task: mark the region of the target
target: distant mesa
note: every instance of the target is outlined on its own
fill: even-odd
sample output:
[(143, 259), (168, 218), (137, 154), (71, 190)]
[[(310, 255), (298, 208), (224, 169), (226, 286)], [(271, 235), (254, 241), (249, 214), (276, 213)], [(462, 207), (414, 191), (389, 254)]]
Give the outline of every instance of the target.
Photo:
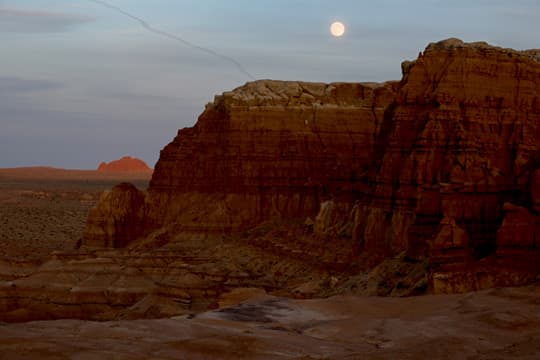
[(102, 162), (96, 171), (103, 172), (128, 173), (152, 173), (153, 170), (143, 161), (137, 158), (134, 158), (129, 156), (125, 156), (120, 159), (109, 162), (111, 163)]

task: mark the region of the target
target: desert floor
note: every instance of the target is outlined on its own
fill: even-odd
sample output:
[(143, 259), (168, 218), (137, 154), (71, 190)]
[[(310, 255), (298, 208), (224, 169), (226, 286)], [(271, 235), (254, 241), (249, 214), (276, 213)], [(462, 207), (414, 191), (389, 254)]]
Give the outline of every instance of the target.
[(88, 211), (97, 201), (102, 192), (123, 181), (130, 181), (140, 188), (146, 188), (149, 179), (138, 175), (101, 174), (93, 171), (52, 169), (48, 168), (18, 168), (14, 169), (0, 169), (0, 243), (2, 248), (0, 259), (5, 258), (23, 261), (40, 261), (53, 251), (73, 250), (82, 236)]
[[(14, 324), (0, 323), (0, 359), (298, 359), (540, 359), (540, 284), (521, 288), (496, 289), (475, 293), (452, 295), (433, 295), (405, 298), (389, 298), (342, 295), (326, 299), (296, 300), (270, 296), (254, 289), (239, 289), (221, 299), (222, 309), (167, 319), (97, 322), (74, 320), (43, 321)], [(73, 250), (81, 237), (89, 208), (94, 205), (102, 191), (128, 178), (108, 177), (91, 172), (44, 169), (24, 170), (0, 170), (0, 260), (40, 263), (53, 251)], [(139, 187), (146, 188), (148, 179), (130, 179)]]

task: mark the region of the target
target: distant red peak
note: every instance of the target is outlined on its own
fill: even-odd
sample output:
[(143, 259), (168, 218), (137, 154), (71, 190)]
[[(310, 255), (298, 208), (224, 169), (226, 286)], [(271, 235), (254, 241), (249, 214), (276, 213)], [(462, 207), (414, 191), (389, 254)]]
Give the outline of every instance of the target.
[(125, 156), (120, 159), (112, 161), (109, 163), (101, 162), (97, 170), (101, 172), (136, 172), (140, 173), (142, 172), (147, 173), (151, 173), (153, 170), (143, 161), (139, 159), (129, 156)]
[(107, 163), (105, 162), (101, 162), (100, 165), (99, 165), (97, 170), (100, 171), (106, 171), (107, 165)]

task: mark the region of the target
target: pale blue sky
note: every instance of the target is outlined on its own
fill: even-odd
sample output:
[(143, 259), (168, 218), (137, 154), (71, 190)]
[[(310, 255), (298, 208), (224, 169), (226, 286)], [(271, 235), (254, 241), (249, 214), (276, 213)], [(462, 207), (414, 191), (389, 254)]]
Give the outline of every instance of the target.
[[(215, 95), (241, 85), (249, 80), (232, 63), (146, 31), (140, 24), (114, 11), (87, 0), (0, 0), (0, 167), (39, 165), (76, 168), (94, 168), (103, 160), (108, 161), (128, 154), (140, 157), (153, 166), (159, 155), (159, 150), (173, 138), (179, 128), (193, 125), (204, 107)], [(453, 0), (384, 0), (374, 1), (352, 0), (109, 0), (108, 2), (142, 18), (154, 27), (177, 35), (190, 42), (235, 59), (257, 78), (287, 79), (313, 81), (382, 81), (400, 78), (400, 64), (402, 60), (415, 58), (429, 42), (455, 36), (467, 41), (487, 41), (496, 45), (520, 49), (540, 47), (540, 2), (536, 0)], [(328, 26), (334, 19), (347, 23), (348, 31), (345, 37), (336, 40), (329, 35)]]

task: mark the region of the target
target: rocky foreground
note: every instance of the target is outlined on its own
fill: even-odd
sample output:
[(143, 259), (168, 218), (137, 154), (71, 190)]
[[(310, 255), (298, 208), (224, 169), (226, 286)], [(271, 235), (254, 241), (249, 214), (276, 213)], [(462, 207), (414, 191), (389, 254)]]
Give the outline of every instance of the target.
[(303, 299), (344, 293), (401, 296), (431, 293), (456, 293), (495, 287), (532, 284), (540, 273), (540, 50), (518, 51), (452, 39), (429, 45), (415, 61), (402, 63), (403, 79), (385, 83), (338, 83), (328, 84), (261, 80), (220, 95), (208, 105), (194, 127), (180, 130), (176, 138), (163, 149), (146, 192), (124, 182), (103, 195), (97, 206), (91, 210), (79, 252), (56, 252), (51, 260), (19, 276), (8, 261), (0, 269), (0, 320), (13, 322), (41, 319), (71, 318), (101, 320), (178, 316), (219, 308), (222, 297), (237, 288), (259, 288), (272, 295)]
[[(254, 290), (235, 291), (224, 300), (222, 309), (189, 316), (149, 320), (94, 322), (75, 320), (63, 320), (4, 325), (0, 325), (0, 359), (177, 359), (435, 359), (473, 359), (477, 360), (500, 359), (537, 359), (540, 352), (540, 289), (536, 287), (490, 290), (477, 293), (454, 295), (433, 295), (405, 298), (385, 298), (340, 296), (322, 300), (294, 300), (261, 295)], [(243, 296), (250, 296), (252, 300), (235, 304)]]

